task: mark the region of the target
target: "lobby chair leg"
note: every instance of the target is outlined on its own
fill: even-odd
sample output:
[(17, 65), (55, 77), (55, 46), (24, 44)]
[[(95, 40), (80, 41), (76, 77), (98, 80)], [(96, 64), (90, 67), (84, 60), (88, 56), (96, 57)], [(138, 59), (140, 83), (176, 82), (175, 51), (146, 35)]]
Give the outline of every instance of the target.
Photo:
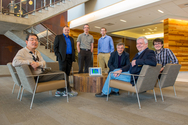
[(155, 90), (153, 89), (154, 96), (155, 100), (155, 102), (157, 102), (156, 93), (155, 95)]
[(21, 92), (22, 86), (20, 86), (17, 98), (18, 100), (20, 98), (20, 94)]
[(141, 108), (139, 97), (138, 93), (136, 91), (138, 103), (139, 107), (140, 110)]
[(20, 99), (20, 102), (22, 100), (23, 92), (24, 92), (24, 88), (23, 87)]
[(32, 107), (35, 95), (35, 91), (33, 94), (33, 95), (30, 107), (31, 110), (32, 108)]
[(173, 86), (175, 96), (177, 97), (175, 89), (175, 86)]
[(164, 103), (164, 100), (161, 87), (159, 78), (158, 81), (158, 83), (160, 90), (162, 100)]
[(15, 82), (13, 86), (12, 95), (14, 93), (15, 85), (16, 85)]
[(162, 93), (162, 89), (160, 88), (161, 97), (163, 102), (164, 102), (163, 94)]

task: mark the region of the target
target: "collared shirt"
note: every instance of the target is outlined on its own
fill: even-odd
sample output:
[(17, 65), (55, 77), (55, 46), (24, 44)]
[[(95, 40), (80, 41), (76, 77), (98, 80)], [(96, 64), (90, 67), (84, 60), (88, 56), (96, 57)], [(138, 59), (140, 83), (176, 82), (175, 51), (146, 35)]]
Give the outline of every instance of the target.
[(113, 41), (111, 37), (107, 35), (104, 36), (106, 37), (101, 37), (98, 41), (98, 54), (101, 53), (112, 53), (114, 50), (114, 46)]
[(93, 36), (89, 34), (87, 35), (84, 33), (83, 33), (79, 35), (77, 41), (78, 42), (80, 42), (80, 48), (83, 49), (91, 49), (91, 43), (95, 43), (94, 42)]
[[(145, 49), (140, 52), (138, 52), (138, 55), (140, 55)], [(147, 48), (146, 48), (147, 49)]]
[[(33, 56), (30, 52), (30, 50), (26, 47), (21, 49), (20, 49), (14, 58), (12, 64), (14, 67), (17, 66), (19, 66), (25, 64), (30, 65), (34, 60), (33, 61)], [(46, 63), (42, 57), (39, 51), (35, 50), (34, 56), (37, 57), (38, 57), (39, 68), (38, 66), (37, 70), (35, 70), (32, 68), (31, 70), (33, 74), (38, 74), (42, 73), (41, 67), (42, 68), (44, 68), (46, 64)]]
[(69, 35), (68, 38), (63, 32), (63, 35), (65, 39), (67, 47), (66, 48), (66, 54), (72, 54), (72, 47)]
[(176, 64), (178, 64), (178, 61), (176, 57), (170, 49), (166, 48), (162, 48), (160, 52), (161, 53), (157, 53), (157, 51), (155, 51), (157, 63), (162, 64), (162, 67), (169, 63)]

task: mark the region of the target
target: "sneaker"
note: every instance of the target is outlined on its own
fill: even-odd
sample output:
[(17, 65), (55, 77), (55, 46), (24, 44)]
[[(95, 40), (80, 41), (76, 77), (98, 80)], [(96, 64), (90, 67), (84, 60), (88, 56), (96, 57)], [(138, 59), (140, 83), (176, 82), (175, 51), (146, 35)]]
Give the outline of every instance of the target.
[(78, 92), (71, 90), (71, 92), (68, 92), (68, 95), (71, 96), (77, 96), (78, 94)]
[(61, 93), (62, 96), (67, 96), (66, 91), (62, 92)]
[(56, 91), (55, 95), (56, 97), (60, 97), (61, 96), (61, 92), (60, 91)]
[(67, 96), (66, 92), (64, 91), (65, 92), (56, 91), (55, 96), (58, 97), (63, 96)]

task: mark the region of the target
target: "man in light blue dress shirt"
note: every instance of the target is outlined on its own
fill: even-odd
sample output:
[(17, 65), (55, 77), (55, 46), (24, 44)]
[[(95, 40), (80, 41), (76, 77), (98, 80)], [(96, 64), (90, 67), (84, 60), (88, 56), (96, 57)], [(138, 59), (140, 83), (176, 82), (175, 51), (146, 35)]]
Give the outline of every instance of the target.
[(106, 35), (107, 30), (105, 30), (107, 29), (103, 27), (102, 29), (101, 27), (101, 32), (100, 30), (102, 36), (98, 41), (98, 57), (99, 65), (102, 69), (104, 72), (105, 67), (105, 63), (107, 67), (107, 70), (109, 70), (108, 65), (108, 61), (110, 57), (110, 52), (111, 54), (114, 50), (114, 44), (112, 38), (110, 36)]

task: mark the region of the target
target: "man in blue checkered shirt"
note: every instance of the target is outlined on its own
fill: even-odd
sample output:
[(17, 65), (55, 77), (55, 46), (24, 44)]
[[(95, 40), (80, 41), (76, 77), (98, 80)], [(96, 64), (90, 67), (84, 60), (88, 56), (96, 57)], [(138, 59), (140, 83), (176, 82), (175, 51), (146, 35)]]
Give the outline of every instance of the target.
[(162, 64), (162, 67), (160, 71), (162, 72), (166, 64), (170, 63), (174, 64), (178, 64), (178, 60), (174, 54), (171, 50), (167, 48), (163, 48), (163, 40), (159, 38), (157, 38), (153, 40), (153, 44), (155, 49), (156, 59), (158, 64)]

